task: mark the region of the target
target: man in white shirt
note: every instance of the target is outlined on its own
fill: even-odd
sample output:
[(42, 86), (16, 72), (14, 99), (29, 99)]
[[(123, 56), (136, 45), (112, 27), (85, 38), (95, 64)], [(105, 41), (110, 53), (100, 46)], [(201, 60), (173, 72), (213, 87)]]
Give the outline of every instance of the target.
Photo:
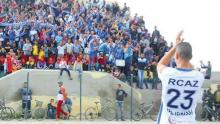
[[(192, 57), (192, 48), (190, 44), (186, 42), (183, 42), (184, 38), (180, 38), (183, 32), (182, 30), (177, 36), (176, 39), (176, 43), (164, 56), (159, 62), (157, 66), (158, 75), (160, 79), (162, 82), (162, 101), (157, 124), (196, 124), (195, 116), (196, 117), (195, 109), (200, 96), (200, 91), (204, 80), (204, 76), (199, 72), (193, 69), (192, 65), (191, 65), (190, 61)], [(173, 68), (166, 66), (168, 65), (170, 61), (175, 55), (175, 59), (177, 66), (177, 68)]]
[(73, 53), (73, 43), (71, 43), (71, 40), (67, 40), (69, 41), (65, 44), (65, 48), (68, 55), (72, 55)]
[(32, 51), (32, 46), (29, 40), (27, 39), (26, 38), (26, 42), (23, 47), (24, 55), (26, 56), (30, 56)]
[(64, 55), (65, 50), (65, 46), (62, 45), (64, 44), (60, 44), (57, 48), (58, 52), (58, 56), (61, 57), (65, 56)]

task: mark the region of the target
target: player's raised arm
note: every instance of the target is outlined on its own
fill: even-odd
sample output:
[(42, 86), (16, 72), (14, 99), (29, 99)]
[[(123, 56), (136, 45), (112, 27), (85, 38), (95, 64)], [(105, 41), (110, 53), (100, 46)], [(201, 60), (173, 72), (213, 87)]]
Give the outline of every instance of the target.
[(183, 42), (184, 39), (182, 38), (181, 37), (183, 33), (183, 31), (180, 31), (177, 36), (176, 39), (176, 41), (172, 48), (164, 55), (157, 65), (158, 74), (159, 73), (161, 73), (162, 72), (164, 68), (166, 68), (170, 61), (173, 57), (175, 53), (176, 49), (176, 48), (178, 45), (179, 44), (182, 42)]

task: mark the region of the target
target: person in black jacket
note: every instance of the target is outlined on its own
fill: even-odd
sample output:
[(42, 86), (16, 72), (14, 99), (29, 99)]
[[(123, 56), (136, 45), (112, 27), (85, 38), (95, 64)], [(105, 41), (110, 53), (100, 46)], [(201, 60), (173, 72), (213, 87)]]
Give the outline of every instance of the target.
[(116, 119), (118, 122), (119, 116), (119, 112), (121, 116), (121, 121), (125, 121), (124, 118), (123, 114), (124, 102), (124, 98), (127, 97), (127, 94), (123, 89), (121, 84), (118, 84), (118, 89), (116, 91)]

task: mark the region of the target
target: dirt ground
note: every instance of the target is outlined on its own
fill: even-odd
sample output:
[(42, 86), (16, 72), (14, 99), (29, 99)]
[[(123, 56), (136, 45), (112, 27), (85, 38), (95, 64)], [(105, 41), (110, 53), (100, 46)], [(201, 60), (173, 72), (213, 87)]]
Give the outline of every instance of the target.
[[(133, 121), (132, 122), (129, 120), (123, 122), (119, 121), (115, 122), (117, 121), (105, 121), (101, 120), (93, 121), (82, 121), (80, 122), (79, 120), (69, 121), (61, 121), (51, 120), (47, 120), (41, 121), (33, 120), (17, 121), (14, 120), (10, 121), (0, 121), (0, 124), (156, 124), (156, 122), (149, 120), (143, 120), (139, 122)], [(207, 121), (203, 122), (197, 122), (197, 124), (220, 124), (220, 122), (212, 122)]]

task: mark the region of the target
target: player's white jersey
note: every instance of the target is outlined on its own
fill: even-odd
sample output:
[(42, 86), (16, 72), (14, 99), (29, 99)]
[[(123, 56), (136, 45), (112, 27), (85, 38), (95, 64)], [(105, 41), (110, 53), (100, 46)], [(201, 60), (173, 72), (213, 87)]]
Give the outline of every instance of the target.
[(162, 101), (160, 111), (158, 117), (158, 124), (194, 124), (196, 123), (195, 116), (195, 110), (197, 103), (198, 100), (201, 95), (201, 89), (204, 79), (204, 78), (203, 74), (197, 71), (189, 69), (179, 69), (167, 67), (160, 73), (158, 70), (158, 73), (159, 77), (162, 82)]

